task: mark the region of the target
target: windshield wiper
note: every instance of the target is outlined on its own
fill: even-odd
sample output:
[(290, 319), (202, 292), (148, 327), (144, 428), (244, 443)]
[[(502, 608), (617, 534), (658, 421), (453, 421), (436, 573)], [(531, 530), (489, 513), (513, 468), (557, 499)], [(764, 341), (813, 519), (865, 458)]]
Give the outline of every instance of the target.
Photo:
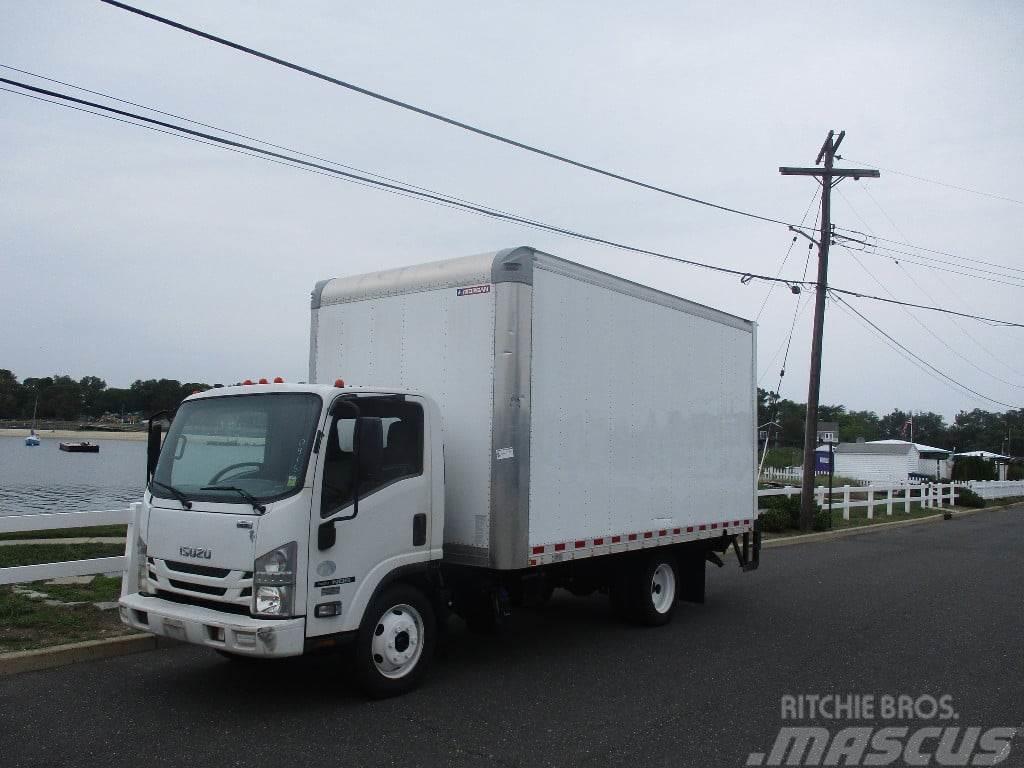
[(212, 485), (200, 488), (204, 491), (214, 490), (233, 491), (237, 493), (244, 499), (252, 505), (253, 509), (261, 514), (265, 513), (266, 508), (257, 498), (247, 491), (236, 486)]
[(186, 509), (192, 509), (192, 502), (186, 495), (176, 488), (170, 485), (154, 480), (150, 480), (151, 485), (155, 485), (171, 493), (181, 504)]

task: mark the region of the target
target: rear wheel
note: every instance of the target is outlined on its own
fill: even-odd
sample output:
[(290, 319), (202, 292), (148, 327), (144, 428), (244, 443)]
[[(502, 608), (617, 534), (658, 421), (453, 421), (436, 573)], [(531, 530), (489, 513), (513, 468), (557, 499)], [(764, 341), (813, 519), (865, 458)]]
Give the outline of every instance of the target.
[(613, 610), (619, 615), (641, 625), (654, 626), (664, 625), (671, 620), (677, 599), (678, 572), (674, 558), (667, 555), (655, 555), (636, 563), (624, 573), (625, 578), (611, 592)]
[(434, 611), (430, 601), (416, 588), (402, 584), (387, 588), (368, 608), (358, 635), (355, 650), (355, 671), (361, 687), (372, 698), (383, 698), (400, 694), (412, 689), (419, 683), (427, 668), (434, 652), (436, 624)]

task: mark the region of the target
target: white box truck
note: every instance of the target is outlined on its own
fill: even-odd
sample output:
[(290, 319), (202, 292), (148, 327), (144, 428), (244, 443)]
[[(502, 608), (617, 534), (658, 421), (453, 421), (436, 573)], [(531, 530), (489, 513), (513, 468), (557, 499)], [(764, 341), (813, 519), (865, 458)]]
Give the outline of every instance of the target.
[(338, 646), (349, 647), (359, 683), (374, 697), (404, 692), (421, 680), (450, 611), (460, 616), (475, 630), (493, 630), (515, 606), (540, 604), (558, 587), (579, 595), (606, 593), (616, 614), (642, 625), (667, 623), (678, 600), (704, 601), (706, 565), (732, 546), (743, 570), (756, 569), (761, 548), (756, 506), (755, 323), (525, 247), (486, 254), (320, 282), (313, 291), (308, 385), (261, 381), (197, 393), (181, 403), (162, 442), (160, 420), (150, 420), (149, 484), (130, 531), (120, 616), (132, 628), (211, 647), (229, 658), (290, 656)]

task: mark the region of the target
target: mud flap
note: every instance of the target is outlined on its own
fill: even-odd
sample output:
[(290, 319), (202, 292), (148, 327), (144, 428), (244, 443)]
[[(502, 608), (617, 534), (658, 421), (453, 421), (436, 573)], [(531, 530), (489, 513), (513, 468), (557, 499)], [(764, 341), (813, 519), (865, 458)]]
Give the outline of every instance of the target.
[(761, 544), (761, 522), (759, 518), (754, 520), (754, 527), (752, 532), (746, 532), (742, 534), (742, 546), (737, 535), (732, 538), (732, 544), (740, 565), (743, 571), (751, 571), (759, 568)]

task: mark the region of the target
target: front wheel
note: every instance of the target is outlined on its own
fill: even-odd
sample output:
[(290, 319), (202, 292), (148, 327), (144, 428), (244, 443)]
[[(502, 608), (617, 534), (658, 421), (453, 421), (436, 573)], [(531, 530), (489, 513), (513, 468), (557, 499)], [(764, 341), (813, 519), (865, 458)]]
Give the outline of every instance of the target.
[(432, 604), (418, 589), (404, 584), (398, 584), (384, 590), (369, 606), (358, 634), (355, 651), (355, 670), (360, 686), (372, 698), (383, 698), (404, 693), (417, 686), (425, 673), (433, 655), (436, 633), (436, 620)]

